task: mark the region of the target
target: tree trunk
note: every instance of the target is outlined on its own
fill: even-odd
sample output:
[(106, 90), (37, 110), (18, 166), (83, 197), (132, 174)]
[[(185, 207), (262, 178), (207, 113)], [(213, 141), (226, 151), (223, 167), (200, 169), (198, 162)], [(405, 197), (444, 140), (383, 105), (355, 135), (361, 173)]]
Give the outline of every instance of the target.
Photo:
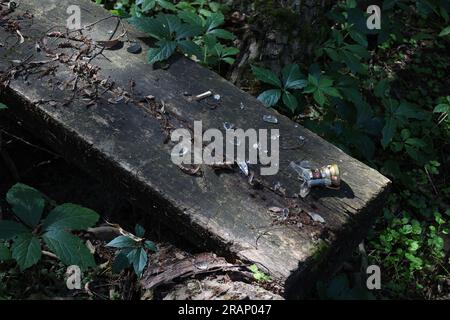
[(229, 71), (227, 77), (235, 84), (242, 88), (249, 88), (247, 73), (250, 71), (249, 64), (257, 63), (278, 72), (283, 66), (294, 62), (306, 64), (310, 63), (314, 49), (321, 41), (321, 35), (329, 30), (325, 21), (325, 14), (336, 0), (259, 0), (253, 1), (231, 0), (231, 6), (233, 10), (233, 18), (242, 22), (242, 27), (235, 32), (240, 33), (237, 45), (241, 51), (234, 65)]

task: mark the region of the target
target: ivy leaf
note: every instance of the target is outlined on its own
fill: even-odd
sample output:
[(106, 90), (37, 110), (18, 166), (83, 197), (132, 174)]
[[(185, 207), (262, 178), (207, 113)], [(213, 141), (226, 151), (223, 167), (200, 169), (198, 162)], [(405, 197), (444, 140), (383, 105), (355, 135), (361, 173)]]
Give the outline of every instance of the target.
[(384, 149), (385, 148), (386, 148), (392, 140), (395, 134), (397, 127), (397, 123), (395, 119), (391, 117), (392, 118), (387, 119), (384, 127), (382, 131), (382, 138), (381, 143)]
[(357, 57), (353, 54), (344, 50), (344, 51), (341, 52), (341, 58), (345, 63), (350, 70), (354, 73), (364, 73), (364, 68), (363, 66)]
[[(174, 33), (180, 28), (181, 22), (179, 18), (175, 15), (171, 14), (158, 14), (157, 18), (156, 16), (156, 21), (161, 24), (166, 31), (169, 35), (169, 36)], [(166, 37), (167, 41), (170, 37)]]
[(301, 89), (307, 86), (307, 82), (304, 78), (302, 80), (303, 76), (300, 71), (299, 66), (295, 64), (291, 64), (282, 69), (282, 73), (283, 85), (285, 89)]
[(47, 231), (54, 230), (62, 230), (66, 229), (71, 230), (85, 230), (90, 227), (94, 225), (99, 219), (99, 215), (94, 211), (90, 209), (74, 204), (66, 203), (55, 208), (50, 212), (44, 221), (43, 225), (43, 229)]
[(230, 56), (238, 54), (241, 51), (237, 48), (233, 47), (224, 47), (223, 49), (222, 56)]
[(209, 32), (210, 35), (213, 35), (219, 38), (227, 40), (231, 40), (235, 39), (235, 35), (232, 33), (226, 30), (222, 29), (214, 29)]
[(324, 94), (334, 97), (342, 98), (341, 94), (339, 92), (336, 88), (332, 87), (323, 87), (325, 88), (321, 88), (321, 92), (322, 90)]
[(294, 113), (295, 111), (298, 107), (298, 102), (295, 96), (289, 92), (287, 91), (285, 91), (282, 96), (283, 103), (288, 107), (290, 111)]
[(112, 272), (117, 274), (118, 273), (119, 273), (124, 269), (130, 264), (127, 255), (127, 253), (122, 251), (118, 253), (113, 262), (112, 267)]
[(176, 31), (176, 40), (180, 40), (182, 39), (189, 38), (197, 36), (201, 33), (201, 28), (197, 26), (188, 24), (187, 23), (183, 23), (178, 26), (178, 27)]
[(157, 40), (161, 40), (165, 39), (170, 38), (170, 34), (161, 22), (154, 18), (146, 17), (137, 17), (135, 16), (127, 20), (128, 22)]
[(65, 231), (61, 230), (53, 230), (47, 232), (43, 235), (43, 239), (46, 244), (53, 253), (66, 265), (76, 265), (83, 269), (95, 266), (95, 262), (93, 257), (91, 253), (81, 239)]
[(157, 248), (155, 244), (152, 241), (148, 240), (144, 242), (144, 244), (145, 248), (146, 248), (152, 251), (157, 252)]
[(201, 47), (192, 41), (188, 40), (183, 40), (178, 42), (178, 46), (182, 53), (188, 56), (189, 57), (195, 56), (198, 60), (202, 60), (203, 58), (203, 53)]
[(226, 57), (222, 58), (222, 62), (223, 61), (226, 63), (231, 65), (234, 64), (235, 60), (234, 58), (229, 57)]
[(202, 27), (204, 22), (201, 17), (194, 12), (187, 10), (183, 10), (178, 13), (179, 18), (189, 24), (197, 26)]
[(140, 277), (141, 276), (144, 269), (147, 264), (148, 258), (146, 251), (142, 248), (137, 248), (129, 252), (127, 256), (129, 261), (133, 266), (135, 272), (138, 277)]
[(120, 248), (127, 248), (136, 246), (137, 242), (130, 238), (131, 237), (123, 236), (118, 236), (108, 243), (108, 244), (105, 245), (109, 247)]
[(142, 6), (142, 11), (145, 12), (152, 10), (156, 5), (156, 0), (144, 0)]
[(276, 74), (274, 73), (270, 70), (258, 67), (252, 65), (252, 69), (253, 73), (257, 79), (261, 81), (275, 86), (279, 88), (283, 87), (282, 86), (280, 81)]
[(7, 246), (3, 243), (0, 243), (0, 262), (5, 261), (11, 260), (12, 257), (11, 252)]
[(18, 262), (21, 272), (37, 263), (41, 258), (41, 251), (39, 239), (35, 237), (30, 233), (25, 233), (17, 236), (14, 240), (11, 248), (12, 250), (12, 257)]
[(266, 107), (271, 107), (277, 104), (281, 96), (281, 90), (279, 89), (271, 89), (273, 90), (269, 90), (265, 91), (258, 96), (257, 99), (263, 103)]
[(450, 105), (448, 104), (440, 104), (438, 105), (434, 108), (433, 113), (450, 113)]
[(163, 0), (156, 0), (161, 7), (167, 10), (175, 11), (177, 10), (175, 6), (171, 2)]
[(6, 200), (12, 207), (12, 209), (16, 216), (20, 218), (22, 222), (26, 224), (31, 227), (35, 227), (40, 220), (45, 206), (45, 201), (40, 192), (33, 188), (23, 184), (18, 183), (13, 186), (8, 192), (6, 196)]
[(440, 37), (444, 37), (445, 36), (450, 35), (450, 26), (448, 26), (442, 30), (439, 34)]
[(390, 88), (388, 79), (382, 79), (382, 80), (378, 82), (374, 89), (374, 93), (376, 97), (383, 98), (387, 96)]
[(359, 44), (364, 47), (367, 47), (368, 45), (367, 37), (359, 32), (353, 29), (351, 29), (350, 31), (349, 29), (349, 34), (352, 39)]
[(208, 32), (208, 33), (212, 30), (216, 28), (224, 23), (224, 16), (222, 13), (218, 12), (219, 13), (214, 13), (208, 16), (205, 23), (206, 32)]
[(5, 105), (6, 104), (1, 103), (0, 104), (0, 110), (4, 110), (9, 108)]
[(15, 237), (16, 236), (21, 234), (30, 232), (25, 226), (19, 223), (13, 221), (5, 220), (1, 220), (0, 223), (0, 239), (5, 240), (9, 240)]
[(177, 42), (173, 41), (162, 40), (157, 42), (158, 47), (149, 49), (148, 54), (148, 61), (151, 65), (152, 64), (156, 62), (163, 61), (169, 58), (174, 52), (177, 46)]
[(314, 100), (321, 106), (323, 106), (325, 103), (326, 102), (326, 98), (324, 94), (321, 90), (315, 90), (313, 94)]
[(145, 233), (145, 229), (139, 224), (136, 224), (135, 227), (135, 234), (136, 236), (141, 238), (144, 237)]

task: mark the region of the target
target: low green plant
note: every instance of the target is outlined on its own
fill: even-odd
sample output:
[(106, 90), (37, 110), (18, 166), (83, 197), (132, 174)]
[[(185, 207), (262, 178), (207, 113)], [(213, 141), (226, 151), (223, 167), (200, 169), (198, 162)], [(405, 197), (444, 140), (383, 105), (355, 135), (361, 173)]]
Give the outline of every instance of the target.
[(268, 282), (272, 280), (271, 277), (264, 273), (265, 272), (260, 271), (257, 265), (254, 264), (250, 266), (249, 269), (252, 273), (255, 280), (261, 282)]
[[(95, 266), (94, 258), (81, 239), (70, 232), (74, 230), (85, 230), (95, 224), (99, 220), (99, 215), (93, 211), (75, 204), (67, 203), (52, 207), (40, 192), (29, 186), (19, 183), (10, 188), (5, 198), (11, 207), (16, 219), (0, 221), (0, 240), (4, 241), (0, 246), (0, 261), (14, 259), (22, 271), (27, 269), (39, 262), (41, 258), (43, 244), (52, 252), (66, 265), (76, 265), (83, 269)], [(43, 214), (50, 208), (47, 215)]]
[(293, 112), (298, 108), (298, 101), (294, 94), (294, 90), (298, 90), (304, 88), (308, 85), (308, 82), (300, 71), (299, 66), (295, 64), (291, 64), (282, 69), (281, 78), (272, 71), (268, 69), (260, 68), (262, 67), (252, 66), (252, 70), (255, 77), (260, 81), (275, 87), (275, 89), (270, 89), (263, 92), (256, 98), (261, 101), (266, 107), (273, 107), (281, 100), (288, 109)]
[[(424, 208), (423, 214), (427, 214), (426, 218), (402, 211), (395, 215), (393, 214), (394, 210), (388, 208), (398, 201), (397, 195), (392, 195), (388, 206), (384, 210), (384, 220), (387, 225), (378, 235), (374, 233), (370, 236), (371, 240), (370, 244), (375, 251), (371, 255), (372, 261), (383, 266), (383, 270), (392, 277), (385, 285), (385, 290), (389, 292), (391, 296), (413, 296), (423, 291), (426, 284), (433, 284), (440, 280), (434, 275), (441, 274), (450, 278), (450, 274), (445, 266), (450, 262), (445, 261), (444, 238), (449, 234), (450, 228), (449, 218), (450, 210), (445, 211), (443, 216), (439, 211)], [(412, 195), (406, 191), (402, 196), (407, 198)], [(422, 206), (427, 204), (422, 202)]]
[(9, 108), (5, 105), (6, 104), (1, 103), (0, 104), (0, 110), (4, 110)]
[(438, 121), (439, 124), (443, 122), (444, 120), (448, 118), (448, 115), (450, 111), (450, 96), (447, 96), (444, 100), (444, 98), (441, 99), (441, 103), (440, 103), (434, 108), (433, 112), (439, 114), (440, 114)]
[(132, 266), (135, 273), (139, 278), (148, 262), (148, 250), (155, 252), (158, 250), (152, 241), (144, 239), (145, 231), (141, 225), (135, 225), (135, 235), (128, 233), (117, 237), (108, 243), (106, 246), (114, 248), (120, 249), (117, 253), (111, 269), (114, 273), (118, 273), (128, 266)]
[(143, 31), (156, 40), (155, 47), (150, 49), (148, 53), (148, 58), (149, 64), (166, 60), (170, 57), (177, 51), (203, 64), (210, 66), (214, 66), (221, 62), (230, 64), (234, 63), (234, 56), (240, 51), (236, 48), (228, 47), (220, 43), (219, 39), (230, 40), (234, 39), (234, 35), (228, 31), (219, 28), (224, 22), (224, 15), (220, 12), (212, 12), (206, 17), (189, 10), (181, 10), (176, 14), (168, 14), (160, 13), (153, 17), (143, 16), (139, 17), (137, 16), (130, 18), (129, 22)]

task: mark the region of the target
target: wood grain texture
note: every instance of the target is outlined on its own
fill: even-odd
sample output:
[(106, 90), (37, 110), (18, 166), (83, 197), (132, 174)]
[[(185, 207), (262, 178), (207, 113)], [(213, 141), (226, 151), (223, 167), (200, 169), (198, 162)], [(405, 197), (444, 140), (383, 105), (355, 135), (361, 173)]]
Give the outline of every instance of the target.
[[(295, 296), (313, 282), (318, 273), (330, 269), (325, 265), (341, 257), (360, 241), (379, 210), (391, 182), (375, 170), (347, 155), (339, 149), (303, 127), (296, 125), (286, 117), (264, 107), (252, 96), (238, 89), (216, 74), (183, 57), (172, 58), (168, 70), (155, 69), (145, 61), (145, 51), (138, 55), (129, 54), (125, 48), (112, 51), (106, 50), (90, 63), (100, 68), (100, 79), (111, 79), (118, 86), (129, 89), (131, 80), (136, 83), (132, 94), (137, 97), (155, 96), (157, 101), (163, 101), (166, 109), (191, 125), (194, 120), (203, 120), (203, 129), (222, 128), (224, 122), (231, 122), (241, 129), (279, 128), (280, 132), (280, 172), (274, 176), (260, 177), (269, 185), (281, 184), (289, 197), (298, 192), (299, 182), (295, 174), (288, 167), (290, 161), (307, 160), (318, 166), (333, 163), (339, 164), (344, 185), (339, 191), (316, 189), (305, 200), (286, 198), (269, 191), (253, 189), (239, 172), (217, 174), (211, 169), (205, 167), (203, 176), (196, 177), (183, 173), (170, 159), (171, 144), (164, 143), (165, 137), (159, 121), (134, 102), (110, 104), (106, 99), (100, 99), (97, 105), (87, 108), (87, 102), (67, 88), (61, 91), (54, 85), (74, 78), (73, 70), (63, 63), (55, 62), (56, 68), (54, 75), (31, 74), (14, 78), (0, 98), (12, 105), (10, 113), (29, 126), (34, 133), (70, 160), (99, 178), (112, 183), (129, 194), (131, 200), (151, 213), (158, 207), (163, 214), (159, 218), (170, 227), (198, 245), (214, 245), (219, 252), (226, 252), (235, 258), (258, 263), (274, 277), (286, 282), (287, 296)], [(64, 26), (68, 4), (78, 4), (82, 9), (82, 24), (86, 25), (108, 15), (106, 11), (87, 0), (34, 0), (24, 2), (13, 15), (20, 16), (27, 10), (35, 15), (31, 23), (24, 23), (21, 31), (25, 38), (25, 43), (13, 47), (6, 45), (0, 48), (0, 68), (4, 71), (13, 64), (12, 60), (23, 60), (31, 56), (34, 62), (48, 59), (43, 52), (36, 52), (35, 45), (52, 26)], [(308, 222), (306, 211), (319, 213), (325, 220), (326, 224), (306, 223), (301, 227), (283, 224), (273, 225), (273, 218), (267, 210), (272, 206), (286, 207), (296, 205), (299, 217)], [(116, 25), (115, 19), (108, 19), (83, 33), (98, 41), (107, 39)], [(211, 99), (191, 101), (183, 93), (198, 94), (208, 90), (221, 95), (219, 105), (211, 109)], [(8, 44), (15, 36), (0, 27), (0, 42)], [(265, 114), (274, 114), (280, 123), (272, 126), (261, 120)], [(299, 149), (282, 148), (298, 144), (298, 136), (306, 137), (306, 143)], [(129, 39), (143, 39), (143, 35), (129, 27)], [(49, 102), (72, 98), (74, 102), (66, 106)]]

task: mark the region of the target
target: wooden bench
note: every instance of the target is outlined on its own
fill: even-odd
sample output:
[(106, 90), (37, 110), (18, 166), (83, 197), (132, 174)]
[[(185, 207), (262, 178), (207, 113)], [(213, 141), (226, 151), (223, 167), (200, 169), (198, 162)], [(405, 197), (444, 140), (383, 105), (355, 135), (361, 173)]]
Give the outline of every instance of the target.
[[(88, 52), (89, 38), (97, 41), (108, 40), (113, 29), (120, 35), (122, 27), (115, 18), (105, 19), (110, 13), (88, 0), (23, 1), (19, 8), (4, 18), (19, 24), (19, 34), (3, 22), (0, 28), (0, 57), (1, 82), (6, 86), (1, 95), (1, 101), (11, 107), (0, 116), (19, 120), (56, 151), (94, 176), (124, 192), (132, 202), (154, 215), (171, 229), (198, 246), (211, 248), (220, 254), (257, 265), (285, 285), (285, 295), (292, 298), (302, 296), (319, 278), (327, 275), (363, 238), (382, 206), (390, 181), (375, 170), (354, 159), (313, 133), (272, 110), (266, 108), (252, 96), (240, 90), (213, 72), (186, 58), (178, 56), (170, 59), (168, 68), (155, 69), (146, 62), (146, 48), (144, 36), (125, 23), (130, 41), (140, 41), (144, 50), (140, 55), (127, 52), (127, 43), (122, 49)], [(185, 173), (171, 161), (170, 154), (173, 144), (167, 142), (167, 132), (176, 127), (192, 125), (195, 120), (202, 120), (204, 128), (223, 128), (223, 122), (233, 123), (237, 128), (278, 128), (280, 132), (280, 171), (276, 176), (258, 176), (259, 181), (270, 188), (255, 188), (239, 170), (218, 173), (212, 167), (202, 166), (202, 176)], [(308, 160), (318, 166), (334, 163), (339, 164), (343, 185), (340, 190), (314, 189), (306, 199), (294, 198), (301, 184), (297, 176), (289, 167), (290, 161)], [(80, 5), (83, 25), (94, 24), (89, 30), (71, 34), (72, 40), (57, 32), (65, 32), (68, 5)], [(276, 214), (269, 211), (271, 207), (290, 208), (290, 217), (285, 221), (278, 221)], [(220, 95), (220, 101), (211, 97), (196, 102), (187, 94), (196, 95), (209, 90)], [(279, 123), (272, 125), (261, 120), (265, 114), (278, 117)], [(326, 223), (315, 222), (310, 217), (319, 214)], [(306, 139), (304, 144), (299, 143), (299, 137)], [(91, 60), (85, 58), (86, 53), (90, 54)], [(21, 34), (25, 41), (19, 44)]]

